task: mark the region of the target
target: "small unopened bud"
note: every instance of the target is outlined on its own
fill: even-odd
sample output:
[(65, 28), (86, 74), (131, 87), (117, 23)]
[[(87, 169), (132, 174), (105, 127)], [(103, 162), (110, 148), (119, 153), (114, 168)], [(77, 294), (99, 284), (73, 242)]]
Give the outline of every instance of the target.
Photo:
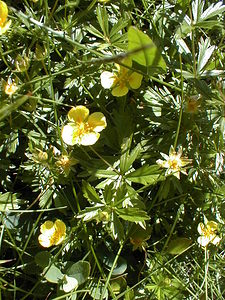
[(30, 61), (28, 57), (26, 55), (24, 56), (18, 55), (15, 62), (16, 68), (18, 72), (24, 72), (28, 70), (30, 65)]
[(35, 56), (37, 60), (43, 60), (46, 56), (46, 49), (38, 44), (37, 43), (35, 50)]

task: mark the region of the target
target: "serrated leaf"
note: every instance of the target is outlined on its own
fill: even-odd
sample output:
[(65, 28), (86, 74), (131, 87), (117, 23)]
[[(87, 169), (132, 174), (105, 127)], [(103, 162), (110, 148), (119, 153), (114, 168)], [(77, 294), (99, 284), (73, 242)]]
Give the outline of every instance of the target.
[[(201, 14), (200, 19), (201, 20), (205, 20), (211, 18), (224, 12), (225, 10), (225, 5), (223, 5), (223, 1), (221, 1), (215, 4), (213, 4), (210, 6)], [(204, 4), (204, 1), (203, 2)]]
[(140, 168), (126, 175), (126, 178), (132, 182), (140, 183), (141, 184), (145, 185), (150, 184), (154, 184), (158, 182), (158, 181), (162, 179), (161, 172), (159, 166), (155, 165), (150, 166), (146, 164)]
[(208, 39), (203, 40), (203, 38), (201, 38), (199, 45), (199, 51), (197, 65), (197, 73), (200, 74), (200, 73), (206, 65), (208, 62), (215, 49), (215, 46), (210, 46), (210, 40)]
[(77, 279), (79, 285), (83, 284), (88, 278), (90, 274), (90, 266), (89, 262), (83, 261), (79, 261), (75, 263), (66, 270), (66, 274), (71, 277), (73, 277)]
[(141, 222), (147, 220), (149, 220), (149, 218), (148, 214), (144, 211), (139, 209), (140, 208), (129, 207), (128, 208), (118, 209), (117, 208), (117, 212), (119, 216), (119, 217), (127, 221), (134, 222)]
[(82, 183), (82, 189), (84, 197), (91, 203), (93, 202), (95, 203), (99, 203), (101, 204), (102, 202), (100, 198), (94, 188), (95, 187), (93, 187), (87, 182), (83, 180)]
[(132, 59), (141, 65), (149, 67), (159, 67), (163, 69), (164, 70), (166, 70), (166, 64), (160, 52), (149, 36), (141, 31), (134, 27), (130, 27), (128, 31), (128, 50), (130, 51), (139, 49), (143, 48), (143, 50), (141, 50), (132, 55)]
[(121, 155), (120, 162), (120, 169), (123, 173), (127, 172), (132, 165), (135, 160), (140, 153), (141, 149), (141, 145), (139, 143), (130, 153), (130, 149), (132, 141), (132, 136), (128, 137), (130, 138), (126, 138), (125, 137), (124, 142), (121, 147), (122, 151), (123, 154)]
[(61, 279), (62, 281), (63, 276), (64, 276), (60, 270), (54, 265), (52, 265), (48, 270), (44, 277), (46, 278), (46, 280), (52, 283), (56, 283), (60, 282)]
[(98, 217), (100, 210), (101, 212), (100, 207), (103, 207), (103, 205), (101, 206), (87, 207), (83, 210), (77, 215), (77, 218), (81, 218), (84, 220), (82, 221), (88, 222), (94, 219), (98, 219), (96, 218)]
[(190, 239), (184, 238), (177, 238), (175, 239), (170, 241), (169, 246), (168, 244), (167, 250), (166, 252), (170, 254), (177, 255), (181, 254), (182, 253), (191, 245), (192, 241)]

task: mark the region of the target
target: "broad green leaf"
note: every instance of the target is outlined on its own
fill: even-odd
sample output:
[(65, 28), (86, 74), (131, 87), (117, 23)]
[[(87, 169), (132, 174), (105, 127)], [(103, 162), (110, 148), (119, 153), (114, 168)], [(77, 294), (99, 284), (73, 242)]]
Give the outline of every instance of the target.
[(79, 285), (83, 284), (88, 278), (90, 273), (90, 266), (89, 262), (83, 261), (79, 261), (75, 263), (68, 269), (67, 268), (66, 274), (71, 277), (73, 277), (77, 279)]
[(182, 253), (191, 245), (192, 241), (190, 239), (184, 238), (178, 238), (171, 240), (167, 248), (166, 252), (170, 254), (177, 255), (178, 255)]
[(101, 212), (101, 207), (105, 207), (103, 205), (101, 206), (87, 207), (78, 214), (77, 218), (82, 218), (83, 220), (83, 221), (87, 222), (92, 220), (95, 219), (97, 220), (100, 212)]
[(51, 254), (47, 251), (41, 251), (43, 252), (38, 252), (35, 256), (35, 261), (38, 266), (39, 264), (39, 266), (44, 268), (48, 266), (50, 261)]
[(87, 182), (83, 180), (82, 183), (82, 188), (84, 197), (90, 202), (98, 203), (102, 203), (101, 199), (100, 198), (94, 188), (95, 187), (93, 187)]
[[(122, 257), (119, 257), (117, 261), (116, 265), (112, 273), (113, 277), (114, 276), (122, 275), (125, 272), (127, 268), (127, 264), (126, 260)], [(107, 251), (104, 255), (103, 262), (109, 270), (110, 270), (113, 264), (115, 259), (115, 255)]]
[(117, 215), (115, 214), (117, 213), (112, 213), (112, 222), (110, 224), (110, 228), (112, 232), (113, 236), (115, 239), (119, 239), (120, 240), (124, 238), (124, 228)]
[(44, 277), (46, 278), (46, 280), (52, 283), (58, 283), (61, 279), (62, 281), (63, 276), (64, 276), (60, 270), (54, 265), (52, 265), (48, 270)]
[(110, 282), (111, 287), (114, 293), (115, 294), (117, 295), (118, 294), (124, 290), (126, 289), (127, 283), (124, 277), (120, 277), (118, 278), (112, 279)]
[(161, 180), (162, 180), (161, 172), (159, 166), (155, 165), (150, 166), (146, 164), (140, 168), (126, 175), (126, 178), (132, 182), (140, 183), (141, 184), (145, 185), (154, 184)]
[(140, 49), (141, 50), (133, 54), (132, 55), (132, 59), (141, 65), (149, 67), (159, 67), (163, 69), (164, 70), (166, 70), (166, 64), (159, 50), (148, 35), (142, 32), (136, 28), (134, 27), (130, 27), (128, 31), (128, 51), (132, 51)]
[(147, 220), (149, 220), (149, 218), (148, 214), (144, 211), (137, 208), (129, 207), (128, 208), (118, 209), (117, 208), (117, 212), (119, 216), (119, 217), (127, 221), (134, 222), (141, 222)]

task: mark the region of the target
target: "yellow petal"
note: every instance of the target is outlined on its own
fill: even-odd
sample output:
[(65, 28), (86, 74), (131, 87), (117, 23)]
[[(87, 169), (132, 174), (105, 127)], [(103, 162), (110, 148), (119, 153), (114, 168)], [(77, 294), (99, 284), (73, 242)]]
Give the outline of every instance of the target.
[(117, 97), (121, 97), (127, 94), (128, 92), (128, 87), (124, 85), (123, 87), (119, 86), (118, 86), (114, 88), (113, 87), (112, 94), (113, 96)]
[(84, 122), (85, 118), (86, 120), (89, 114), (89, 109), (84, 106), (80, 105), (80, 106), (73, 107), (68, 113), (68, 118), (71, 122), (72, 121), (76, 123), (79, 123)]
[(65, 275), (64, 279), (63, 288), (64, 292), (67, 293), (68, 293), (74, 289), (76, 289), (78, 286), (78, 282), (76, 278)]
[(1, 23), (5, 23), (6, 20), (8, 16), (8, 9), (7, 5), (4, 1), (0, 1), (0, 21)]
[(202, 235), (205, 233), (205, 226), (202, 222), (198, 224), (198, 228), (197, 229), (199, 234)]
[(89, 126), (93, 129), (93, 131), (97, 132), (101, 132), (107, 125), (105, 116), (100, 112), (97, 112), (93, 113), (89, 116), (88, 121)]
[(100, 136), (100, 134), (96, 132), (93, 132), (85, 134), (80, 138), (80, 144), (85, 146), (92, 145), (96, 143)]
[(216, 231), (218, 226), (218, 224), (216, 222), (212, 221), (208, 221), (206, 225), (207, 227), (208, 228), (213, 231)]
[(198, 243), (203, 247), (206, 247), (209, 243), (210, 242), (209, 238), (204, 236), (200, 236), (198, 239)]
[(11, 24), (11, 20), (10, 20), (7, 22), (2, 26), (0, 26), (0, 35), (4, 34), (9, 28)]
[(220, 243), (221, 239), (219, 236), (215, 236), (211, 242), (212, 243), (215, 245), (218, 245)]
[(101, 74), (100, 79), (101, 77), (101, 83), (102, 87), (106, 89), (110, 89), (113, 85), (115, 80), (115, 75), (111, 72), (105, 71)]
[[(124, 58), (121, 62), (122, 64), (128, 66), (128, 67), (132, 67), (132, 59), (129, 57)], [(121, 66), (121, 67), (125, 68), (122, 66)]]
[(57, 219), (54, 224), (55, 230), (62, 235), (65, 235), (66, 231), (66, 226), (64, 222), (58, 219)]
[(50, 231), (53, 232), (55, 231), (54, 227), (54, 223), (51, 221), (46, 221), (41, 225), (40, 230), (42, 234), (44, 234)]
[(143, 75), (139, 74), (140, 73), (133, 72), (129, 77), (128, 81), (131, 88), (133, 89), (137, 89), (141, 86), (142, 78), (143, 80)]
[(46, 248), (51, 247), (53, 245), (51, 239), (47, 237), (45, 236), (47, 235), (42, 234), (38, 236), (38, 240), (41, 246), (45, 247)]
[(77, 144), (79, 141), (79, 133), (78, 135), (79, 128), (74, 124), (72, 123), (70, 123), (62, 127), (61, 135), (63, 140), (67, 145), (72, 145), (70, 146)]

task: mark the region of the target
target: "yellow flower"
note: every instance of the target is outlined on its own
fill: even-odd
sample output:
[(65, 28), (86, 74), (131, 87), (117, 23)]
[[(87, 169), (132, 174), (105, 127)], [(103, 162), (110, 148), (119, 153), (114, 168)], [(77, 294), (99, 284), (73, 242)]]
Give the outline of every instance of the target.
[(96, 112), (89, 115), (89, 109), (83, 106), (76, 106), (71, 109), (68, 114), (68, 118), (70, 123), (66, 125), (62, 128), (62, 138), (65, 143), (69, 145), (73, 145), (77, 144), (82, 145), (92, 145), (96, 143), (100, 136), (99, 132), (101, 132), (107, 125), (105, 117), (101, 112)]
[(6, 85), (5, 86), (5, 94), (6, 94), (10, 96), (15, 93), (18, 88), (15, 82), (14, 82), (9, 78)]
[[(126, 95), (131, 87), (133, 89), (138, 89), (141, 85), (143, 75), (140, 74), (131, 70), (130, 69), (120, 65), (116, 64), (117, 70), (117, 72), (113, 73), (112, 72), (104, 71), (101, 75), (101, 84), (103, 88), (108, 89), (112, 88), (112, 95), (116, 97), (120, 97)], [(128, 57), (121, 62), (128, 67), (132, 67), (132, 60)]]
[(4, 1), (0, 1), (0, 35), (4, 34), (9, 28), (11, 24), (11, 20), (7, 21), (6, 22), (8, 15), (8, 9), (7, 5)]
[(64, 241), (66, 234), (66, 226), (64, 222), (58, 219), (53, 223), (52, 221), (47, 221), (43, 224), (41, 225), (40, 229), (41, 233), (38, 238), (39, 242), (42, 246), (47, 248), (52, 246), (54, 245), (58, 245)]
[(165, 175), (169, 175), (171, 174), (175, 176), (179, 179), (180, 179), (180, 172), (187, 175), (186, 170), (182, 168), (191, 162), (191, 160), (190, 159), (182, 158), (182, 147), (179, 148), (177, 154), (173, 147), (172, 145), (170, 148), (169, 155), (169, 156), (163, 153), (161, 153), (162, 157), (165, 159), (164, 161), (160, 159), (155, 162), (164, 168), (167, 168)]
[(218, 245), (221, 239), (217, 234), (218, 223), (217, 225), (217, 223), (213, 221), (208, 221), (205, 217), (204, 223), (199, 223), (197, 229), (200, 235), (200, 237), (198, 237), (198, 242), (202, 247), (206, 247), (209, 243), (211, 243), (215, 245)]

